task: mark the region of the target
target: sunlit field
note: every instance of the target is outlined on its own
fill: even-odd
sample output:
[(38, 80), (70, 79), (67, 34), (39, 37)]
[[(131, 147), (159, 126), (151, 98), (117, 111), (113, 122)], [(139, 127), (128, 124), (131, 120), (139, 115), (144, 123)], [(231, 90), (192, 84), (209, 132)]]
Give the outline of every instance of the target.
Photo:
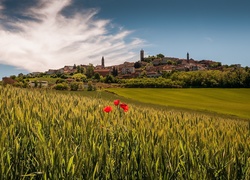
[(114, 89), (109, 89), (109, 91), (113, 92), (121, 96), (139, 101), (141, 102), (173, 107), (177, 107), (191, 110), (195, 110), (207, 112), (211, 112), (238, 117), (241, 118), (250, 119), (250, 89), (233, 89), (211, 88), (201, 89), (197, 88), (183, 89), (171, 89), (161, 88), (163, 89), (155, 88), (141, 88), (116, 88)]
[[(114, 100), (107, 100), (100, 97), (85, 97), (68, 93), (62, 94), (54, 91), (22, 89), (0, 86), (0, 179), (120, 179), (231, 179), (250, 179), (250, 125), (249, 121), (236, 120), (193, 113), (164, 110), (159, 110), (157, 108), (141, 107), (121, 101), (129, 106), (126, 113), (119, 105), (115, 106)], [(111, 112), (105, 112), (107, 106), (111, 107)]]

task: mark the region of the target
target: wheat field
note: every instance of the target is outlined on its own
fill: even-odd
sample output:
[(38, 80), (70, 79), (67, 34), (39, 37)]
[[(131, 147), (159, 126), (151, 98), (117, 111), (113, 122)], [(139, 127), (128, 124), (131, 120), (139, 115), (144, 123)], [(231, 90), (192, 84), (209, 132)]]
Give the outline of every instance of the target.
[[(47, 90), (34, 90), (0, 86), (0, 179), (42, 179), (46, 180), (63, 179), (120, 179), (124, 180), (137, 179), (240, 179), (250, 180), (250, 122), (198, 114), (138, 107), (132, 104), (128, 104), (129, 110), (125, 112), (111, 101), (107, 101), (100, 98), (89, 98), (67, 94), (60, 94)], [(102, 110), (106, 106), (112, 106), (112, 111), (107, 113)]]

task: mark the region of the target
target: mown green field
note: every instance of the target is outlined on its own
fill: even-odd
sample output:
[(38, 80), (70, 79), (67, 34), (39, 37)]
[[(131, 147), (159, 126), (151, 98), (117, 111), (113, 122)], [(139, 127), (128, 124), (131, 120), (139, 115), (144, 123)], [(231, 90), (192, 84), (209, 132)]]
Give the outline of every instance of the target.
[(193, 89), (157, 89), (149, 88), (145, 89), (133, 88), (116, 88), (114, 89), (109, 89), (108, 91), (112, 92), (124, 97), (133, 99), (141, 102), (161, 105), (180, 108), (216, 113), (233, 116), (241, 118), (250, 119), (250, 89)]

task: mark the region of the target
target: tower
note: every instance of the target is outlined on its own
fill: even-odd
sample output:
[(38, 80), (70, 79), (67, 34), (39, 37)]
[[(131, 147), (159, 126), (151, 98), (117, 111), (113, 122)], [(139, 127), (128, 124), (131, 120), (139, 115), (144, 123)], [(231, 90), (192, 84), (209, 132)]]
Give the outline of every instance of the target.
[(143, 61), (144, 59), (144, 50), (141, 50), (140, 53), (140, 61)]
[(187, 61), (189, 64), (189, 53), (187, 51)]
[(104, 69), (105, 66), (104, 61), (104, 57), (102, 55), (101, 64)]

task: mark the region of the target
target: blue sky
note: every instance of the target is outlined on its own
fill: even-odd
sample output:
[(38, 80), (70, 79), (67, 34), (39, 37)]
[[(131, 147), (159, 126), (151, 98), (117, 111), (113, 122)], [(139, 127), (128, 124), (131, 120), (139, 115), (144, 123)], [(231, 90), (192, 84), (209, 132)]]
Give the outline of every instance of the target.
[(114, 0), (6, 0), (0, 0), (0, 77), (21, 73), (25, 73), (60, 68), (66, 65), (93, 63), (95, 65), (100, 64), (102, 55), (104, 56), (106, 65), (120, 64), (126, 61), (137, 61), (139, 57), (139, 50), (144, 49), (146, 55), (155, 55), (161, 53), (167, 56), (181, 58), (185, 58), (188, 51), (191, 59), (200, 60), (207, 59), (222, 62), (222, 64), (242, 64), (242, 66), (250, 66), (250, 1), (246, 0), (157, 0), (128, 0), (124, 1)]

